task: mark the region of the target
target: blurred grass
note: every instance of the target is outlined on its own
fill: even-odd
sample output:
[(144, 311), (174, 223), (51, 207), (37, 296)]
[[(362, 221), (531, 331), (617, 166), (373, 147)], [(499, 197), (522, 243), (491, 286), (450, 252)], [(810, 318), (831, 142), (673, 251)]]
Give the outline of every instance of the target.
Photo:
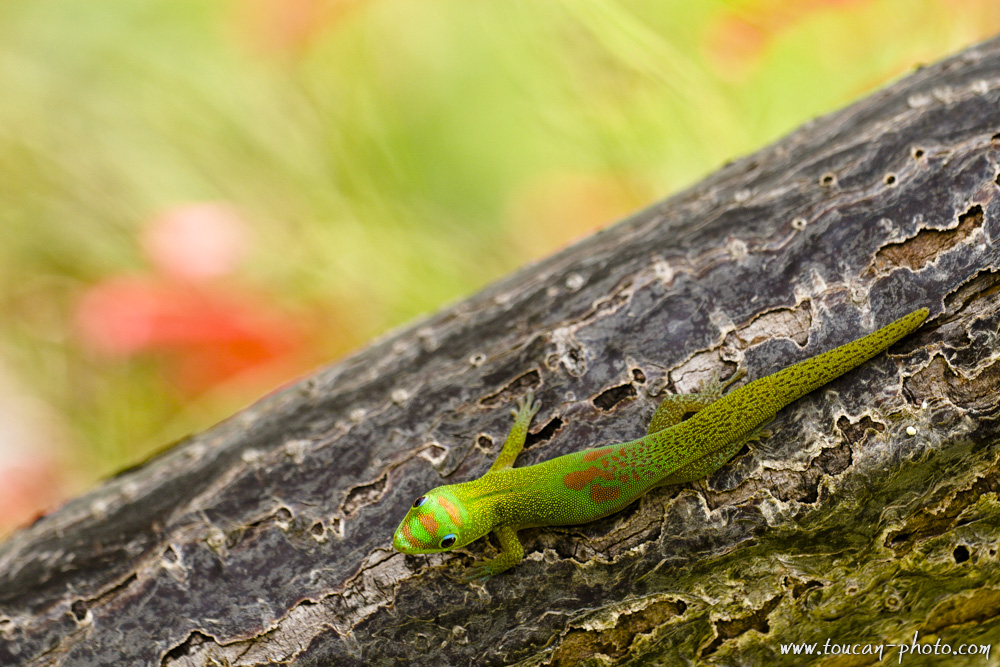
[[(424, 313), (698, 179), (728, 159), (753, 150), (818, 114), (838, 108), (889, 80), (1000, 30), (1000, 4), (993, 0), (713, 0), (513, 0), (502, 2), (379, 0), (34, 0), (0, 3), (0, 436), (0, 481), (0, 532), (27, 516), (4, 507), (41, 507), (228, 415), (283, 381), (356, 348), (378, 333)], [(223, 202), (238, 212), (250, 235), (250, 253), (235, 271), (197, 286), (200, 293), (234, 295), (267, 318), (285, 320), (297, 347), (274, 369), (259, 373), (252, 358), (243, 370), (193, 388), (178, 380), (177, 367), (200, 363), (189, 342), (159, 343), (110, 355), (79, 332), (80, 300), (96, 288), (123, 276), (174, 285), (143, 247), (143, 234), (165, 211), (196, 202)], [(199, 341), (198, 354), (229, 354), (232, 340)], [(48, 471), (33, 487), (21, 473), (37, 463)], [(26, 416), (14, 408), (26, 397), (42, 408)]]

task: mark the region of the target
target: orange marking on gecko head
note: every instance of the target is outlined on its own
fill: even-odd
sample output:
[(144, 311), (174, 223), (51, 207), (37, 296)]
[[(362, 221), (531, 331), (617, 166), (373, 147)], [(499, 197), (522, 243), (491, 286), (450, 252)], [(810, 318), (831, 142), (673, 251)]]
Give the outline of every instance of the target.
[(439, 523), (433, 515), (426, 513), (419, 514), (419, 521), (431, 536), (436, 536), (439, 527)]
[(424, 546), (422, 541), (416, 538), (413, 534), (410, 527), (409, 522), (405, 522), (401, 527), (403, 535), (407, 541), (411, 546), (416, 547)]
[(462, 527), (462, 522), (461, 515), (459, 509), (452, 503), (444, 497), (439, 497), (438, 502), (443, 509), (447, 512), (453, 523), (457, 527)]
[(608, 487), (602, 486), (599, 482), (592, 485), (590, 489), (590, 499), (596, 503), (601, 503), (616, 500), (620, 494), (620, 490), (615, 487)]
[(596, 450), (592, 450), (585, 452), (582, 458), (582, 462), (590, 462), (598, 459), (612, 451), (612, 448), (608, 447), (603, 449)]
[(630, 476), (628, 472), (624, 472), (619, 475), (619, 481), (623, 483), (629, 483), (630, 480)]
[(599, 469), (595, 466), (592, 466), (583, 471), (576, 471), (566, 474), (563, 479), (563, 482), (566, 487), (578, 491), (583, 489), (592, 481), (596, 478), (600, 477), (606, 480), (613, 480), (614, 476), (611, 472)]

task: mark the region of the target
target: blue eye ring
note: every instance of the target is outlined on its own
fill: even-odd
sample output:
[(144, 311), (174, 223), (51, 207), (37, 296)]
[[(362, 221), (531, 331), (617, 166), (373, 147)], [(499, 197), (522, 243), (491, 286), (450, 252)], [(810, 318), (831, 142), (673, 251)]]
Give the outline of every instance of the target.
[(449, 533), (443, 537), (440, 543), (440, 547), (444, 549), (450, 548), (454, 545), (457, 540), (457, 535), (453, 533)]
[(418, 508), (426, 502), (427, 498), (424, 494), (424, 496), (421, 496), (415, 500), (412, 506), (414, 508)]

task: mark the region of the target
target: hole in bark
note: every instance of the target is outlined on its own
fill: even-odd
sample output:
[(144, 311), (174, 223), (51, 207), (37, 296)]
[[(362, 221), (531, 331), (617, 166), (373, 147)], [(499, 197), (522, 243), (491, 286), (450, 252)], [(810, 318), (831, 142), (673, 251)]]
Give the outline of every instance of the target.
[(536, 387), (541, 383), (539, 370), (532, 370), (519, 376), (497, 391), (480, 399), (479, 403), (482, 405), (494, 405), (501, 402), (505, 402), (509, 400), (510, 395), (518, 393), (521, 388), (529, 388)]
[(1000, 185), (1000, 173), (998, 173), (994, 181), (999, 187)]
[(871, 437), (877, 436), (877, 434), (885, 431), (885, 425), (879, 422), (876, 422), (868, 416), (864, 416), (857, 422), (852, 422), (846, 417), (841, 416), (836, 423), (837, 427), (841, 432), (848, 443), (864, 447), (864, 443)]
[(162, 663), (177, 660), (191, 654), (193, 650), (205, 643), (212, 641), (209, 636), (196, 630), (191, 632), (186, 640), (166, 653), (163, 658)]
[(820, 184), (825, 187), (829, 187), (833, 186), (836, 182), (836, 176), (831, 172), (826, 172), (820, 179)]
[(633, 385), (629, 383), (610, 388), (604, 391), (593, 399), (593, 404), (600, 409), (604, 411), (609, 411), (620, 402), (636, 396), (637, 392)]
[(584, 360), (583, 352), (578, 347), (573, 347), (568, 351), (567, 356), (569, 362), (568, 366), (574, 368), (582, 368)]
[(991, 137), (991, 141), (996, 142), (1000, 142), (1000, 133), (996, 133)]
[(117, 594), (117, 593), (126, 589), (133, 583), (137, 581), (138, 575), (134, 573), (108, 591), (104, 593), (103, 597), (111, 597)]
[(647, 379), (645, 375), (641, 369), (636, 368), (632, 370), (633, 380), (641, 384), (645, 383)]
[(548, 422), (541, 430), (536, 433), (528, 433), (525, 442), (525, 449), (538, 443), (550, 440), (563, 425), (562, 419), (555, 417)]
[(905, 266), (913, 270), (918, 270), (934, 261), (939, 256), (966, 240), (973, 232), (983, 224), (983, 208), (979, 205), (973, 205), (964, 213), (958, 216), (958, 224), (955, 228), (946, 230), (924, 229), (909, 239), (899, 242), (889, 244), (880, 249), (869, 269), (869, 273), (879, 272), (899, 266)]
[(323, 535), (325, 531), (323, 524), (320, 520), (314, 523), (310, 529), (310, 532), (315, 536), (319, 537)]
[(807, 219), (800, 217), (796, 217), (798, 218), (793, 219), (792, 224), (793, 229), (800, 231), (804, 230), (807, 225)]
[(237, 546), (240, 542), (247, 528), (240, 528), (227, 533), (225, 543), (227, 549), (231, 549)]
[[(1000, 386), (1000, 360), (978, 370), (977, 374), (969, 378), (957, 373), (942, 357), (934, 357), (929, 365), (908, 380), (907, 388), (914, 397), (914, 402), (918, 403), (925, 399), (944, 399), (961, 408), (974, 411), (987, 410), (995, 407), (998, 386)], [(978, 305), (985, 307), (993, 307), (985, 301)], [(996, 299), (995, 292), (990, 298)]]
[(924, 149), (919, 147), (914, 147), (912, 150), (912, 157), (915, 159), (920, 159), (924, 157), (925, 153)]
[(810, 590), (824, 587), (821, 582), (815, 580), (811, 580), (804, 583), (800, 582), (796, 582), (793, 586), (792, 591), (792, 596), (794, 600), (799, 598)]
[(970, 207), (965, 214), (960, 215), (958, 219), (960, 228), (964, 225), (970, 225), (981, 226), (983, 222), (983, 210), (981, 206), (977, 204)]
[(715, 652), (725, 640), (737, 637), (750, 630), (755, 630), (766, 635), (769, 631), (768, 615), (780, 604), (781, 596), (776, 596), (767, 601), (760, 609), (747, 616), (730, 620), (720, 620), (715, 623), (716, 637), (702, 652), (702, 658)]
[[(1000, 292), (1000, 271), (991, 271), (983, 268), (973, 278), (962, 285), (955, 291), (945, 296), (945, 307), (951, 311), (960, 310), (981, 299), (995, 299), (997, 292)], [(977, 305), (977, 309), (983, 307)]]
[(163, 559), (170, 563), (175, 563), (179, 560), (179, 556), (173, 546), (169, 546), (163, 553)]
[(667, 600), (653, 603), (643, 609), (622, 613), (617, 619), (614, 626), (605, 629), (589, 630), (571, 629), (561, 639), (551, 654), (551, 659), (544, 663), (558, 667), (565, 665), (617, 664), (626, 662), (633, 663), (628, 659), (638, 638), (666, 625), (669, 620), (683, 614), (688, 606), (680, 601)]
[(843, 443), (839, 446), (822, 450), (813, 463), (818, 469), (831, 476), (836, 476), (848, 468), (851, 464), (853, 460), (850, 446), (846, 443)]
[(958, 564), (965, 562), (969, 560), (970, 554), (968, 548), (964, 545), (959, 545), (954, 549), (953, 554), (954, 559), (957, 565)]
[(906, 532), (902, 532), (896, 534), (889, 538), (888, 542), (889, 546), (894, 548), (903, 544), (909, 540), (913, 533)]
[[(812, 320), (810, 303), (805, 301), (791, 308), (781, 307), (768, 310), (756, 316), (746, 325), (734, 332), (738, 339), (744, 343), (745, 347), (749, 347), (770, 340), (776, 336), (790, 337), (798, 346), (805, 346), (809, 338), (810, 325)], [(721, 371), (726, 378), (728, 373), (736, 370), (727, 366)]]
[(480, 435), (477, 440), (477, 444), (485, 450), (489, 451), (493, 444), (493, 440), (488, 436), (484, 435)]
[(884, 181), (885, 185), (890, 186), (895, 185), (896, 181), (896, 175), (892, 173), (885, 174)]
[(807, 487), (797, 500), (804, 504), (815, 504), (818, 499), (818, 484), (812, 484)]
[(274, 517), (277, 521), (281, 522), (285, 522), (289, 521), (292, 517), (292, 513), (288, 508), (282, 507), (275, 512)]
[(353, 487), (349, 492), (341, 508), (345, 515), (350, 515), (356, 512), (360, 507), (374, 503), (380, 498), (387, 484), (387, 476), (384, 474), (373, 482)]
[(85, 619), (87, 612), (87, 608), (86, 603), (82, 600), (75, 600), (71, 606), (71, 610), (73, 614), (77, 621), (82, 621)]

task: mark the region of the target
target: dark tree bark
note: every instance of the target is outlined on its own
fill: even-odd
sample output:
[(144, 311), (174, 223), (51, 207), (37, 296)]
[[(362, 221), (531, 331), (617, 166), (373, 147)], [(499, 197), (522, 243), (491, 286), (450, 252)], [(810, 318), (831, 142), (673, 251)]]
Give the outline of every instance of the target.
[[(873, 644), (912, 642), (988, 645), (1000, 638), (998, 467), (1000, 456), (1000, 40), (995, 39), (914, 74), (838, 113), (813, 121), (767, 149), (728, 165), (691, 188), (364, 350), (116, 477), (0, 544), (0, 663), (7, 665), (253, 665), (284, 661), (304, 665), (478, 664), (801, 664), (810, 660), (780, 655), (782, 642)], [(390, 550), (390, 535), (414, 498), (432, 486), (475, 478), (487, 470), (509, 426), (511, 400), (531, 386), (544, 404), (519, 465), (642, 435), (662, 391), (691, 391), (715, 369), (726, 373), (743, 363), (753, 379), (857, 337), (923, 305), (931, 309), (929, 323), (889, 351), (784, 410), (771, 425), (772, 438), (751, 445), (708, 480), (656, 490), (619, 514), (588, 525), (522, 531), (527, 560), (482, 586), (459, 584), (456, 573), (493, 549), (483, 540), (458, 553), (407, 558)], [(871, 656), (827, 657), (825, 664), (872, 664)], [(950, 656), (948, 665), (987, 663), (979, 656)], [(911, 665), (942, 658), (908, 656)]]

